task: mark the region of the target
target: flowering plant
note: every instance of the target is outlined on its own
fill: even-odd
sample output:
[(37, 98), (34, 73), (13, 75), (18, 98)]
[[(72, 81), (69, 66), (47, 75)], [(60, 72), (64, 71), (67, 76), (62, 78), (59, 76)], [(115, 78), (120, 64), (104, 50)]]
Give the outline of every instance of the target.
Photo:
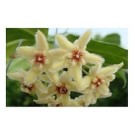
[[(20, 46), (16, 48), (15, 58), (23, 58), (28, 61), (28, 66), (27, 70), (25, 69), (18, 69), (14, 72), (8, 72), (7, 75), (10, 79), (19, 81), (20, 83), (22, 92), (24, 92), (32, 95), (35, 94), (37, 98), (33, 101), (38, 104), (48, 104), (48, 106), (88, 106), (96, 103), (98, 99), (103, 98), (110, 97), (112, 94), (109, 88), (110, 83), (115, 79), (115, 74), (119, 69), (123, 67), (124, 63), (123, 62), (107, 66), (103, 66), (105, 59), (101, 55), (93, 53), (90, 51), (86, 50), (88, 44), (91, 38), (91, 32), (87, 31), (73, 42), (69, 41), (64, 35), (60, 34), (56, 34), (56, 39), (58, 46), (54, 48), (49, 48), (49, 44), (45, 35), (39, 30), (37, 30), (35, 36), (35, 45), (31, 46)], [(80, 94), (73, 98), (71, 96), (72, 92)]]

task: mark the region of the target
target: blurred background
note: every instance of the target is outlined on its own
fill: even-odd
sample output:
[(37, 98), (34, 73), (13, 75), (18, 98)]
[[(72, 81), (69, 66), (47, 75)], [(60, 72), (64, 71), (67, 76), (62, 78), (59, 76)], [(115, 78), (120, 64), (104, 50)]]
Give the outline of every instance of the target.
[[(116, 33), (120, 35), (121, 39), (121, 45), (122, 47), (127, 49), (128, 47), (128, 29), (126, 28), (67, 28), (69, 29), (62, 28), (58, 28), (57, 31), (57, 33), (63, 33), (68, 32), (66, 33), (71, 33), (79, 35), (81, 35), (86, 31), (89, 29), (91, 30), (92, 34), (92, 38), (94, 38), (96, 36), (100, 35), (101, 37), (105, 37), (107, 35), (112, 33)], [(49, 35), (54, 35), (56, 33), (56, 29), (52, 28), (53, 29), (49, 29)]]
[[(9, 73), (15, 71), (23, 65), (26, 69), (28, 68), (27, 63), (23, 60), (17, 59), (13, 60), (11, 56), (15, 53), (15, 50), (17, 46), (20, 41), (20, 39), (25, 39), (22, 45), (33, 45), (35, 41), (34, 35), (38, 28), (7, 28), (6, 31), (6, 59), (7, 67), (12, 60), (12, 63), (8, 69)], [(98, 99), (97, 103), (93, 105), (89, 105), (92, 107), (96, 106), (100, 107), (123, 106), (128, 106), (128, 70), (120, 70), (116, 75), (116, 79), (112, 82), (111, 83), (110, 87), (112, 94), (113, 92), (112, 97), (107, 98), (103, 99)], [(128, 47), (128, 29), (124, 28), (117, 28), (119, 29), (113, 28), (94, 28), (89, 30), (93, 31), (92, 32), (92, 39), (99, 41), (105, 42), (114, 43), (123, 48), (127, 49)], [(10, 80), (6, 77), (6, 106), (35, 106), (47, 106), (46, 104), (44, 105), (38, 105), (33, 102), (34, 95), (30, 95), (25, 93), (22, 93), (20, 89), (20, 84), (18, 81)], [(54, 35), (57, 33), (61, 33), (66, 35), (69, 39), (76, 38), (87, 30), (89, 29), (78, 28), (67, 28), (69, 29), (59, 28), (60, 29), (52, 28), (49, 29), (45, 28), (41, 28), (40, 30), (48, 37), (47, 39), (49, 43), (50, 47), (53, 47), (53, 42), (54, 44), (55, 39)], [(75, 95), (77, 94), (73, 93), (73, 97), (77, 96)]]

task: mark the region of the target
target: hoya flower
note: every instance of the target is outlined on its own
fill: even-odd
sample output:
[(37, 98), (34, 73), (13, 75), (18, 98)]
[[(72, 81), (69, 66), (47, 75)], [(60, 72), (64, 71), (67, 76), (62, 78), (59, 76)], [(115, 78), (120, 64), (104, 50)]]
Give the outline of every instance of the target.
[(34, 93), (36, 93), (38, 97), (39, 95), (40, 97), (47, 92), (45, 90), (46, 88), (44, 84), (43, 86), (43, 83), (39, 80), (37, 79), (34, 83), (27, 85), (25, 84), (24, 79), (27, 74), (27, 72), (23, 70), (19, 72), (9, 73), (7, 75), (10, 79), (19, 81), (21, 85), (21, 91), (29, 94)]
[(74, 99), (70, 100), (68, 104), (69, 104), (69, 106), (81, 107), (85, 105), (85, 99), (84, 95), (80, 95), (82, 96), (77, 97)]
[(94, 66), (92, 69), (91, 68), (89, 74), (85, 80), (85, 85), (86, 89), (83, 91), (82, 92), (84, 93), (85, 97), (86, 100), (84, 101), (86, 102), (85, 105), (94, 104), (98, 98), (104, 98), (109, 97), (113, 94), (110, 91), (109, 87), (111, 80), (112, 82), (115, 78), (115, 73), (123, 66), (123, 62), (119, 64), (115, 64), (110, 66), (104, 67), (98, 70), (97, 69), (96, 71)]
[(72, 43), (65, 37), (61, 35), (56, 35), (56, 38), (58, 42), (60, 49), (61, 47), (64, 51), (65, 49), (66, 54), (63, 59), (61, 59), (58, 63), (57, 61), (57, 65), (59, 65), (59, 68), (67, 67), (68, 68), (71, 75), (75, 81), (79, 84), (81, 80), (82, 76), (82, 65), (85, 65), (87, 63), (98, 65), (98, 67), (101, 67), (104, 60), (101, 56), (95, 54), (89, 53), (90, 52), (86, 51), (86, 47), (88, 43), (90, 40), (91, 33), (88, 31), (86, 31), (82, 36), (73, 43)]
[(31, 64), (31, 66), (25, 77), (25, 84), (26, 84), (30, 85), (28, 84), (34, 83), (34, 82), (39, 75), (44, 71), (48, 71), (46, 70), (49, 69), (50, 65), (50, 57), (48, 48), (48, 44), (46, 38), (42, 32), (38, 30), (36, 34), (36, 45), (34, 46), (27, 46), (19, 47), (16, 49), (17, 51), (18, 56), (26, 58)]
[(77, 97), (74, 99), (69, 100), (68, 104), (65, 106), (74, 106), (78, 107), (89, 106), (87, 105), (95, 103), (94, 100), (96, 99), (92, 98), (94, 97), (89, 94), (88, 96), (86, 95), (82, 95), (78, 97)]
[[(42, 32), (38, 30), (36, 34), (36, 41), (35, 46), (25, 46), (17, 48), (17, 55), (24, 58), (28, 60), (30, 64), (30, 69), (27, 71), (22, 70), (14, 73), (8, 73), (7, 76), (11, 79), (19, 81), (21, 85), (21, 91), (29, 94), (33, 93), (37, 95), (37, 98), (33, 100), (38, 104), (48, 104), (48, 106), (88, 106), (91, 104), (95, 104), (98, 98), (103, 98), (110, 97), (112, 94), (109, 88), (110, 82), (115, 79), (115, 74), (123, 65), (123, 61), (122, 63), (109, 66), (105, 67), (102, 67), (104, 60), (101, 56), (91, 53), (86, 50), (87, 45), (90, 40), (91, 32), (87, 31), (81, 36), (73, 43), (72, 43), (65, 37), (61, 35), (56, 35), (57, 43), (58, 41), (59, 47), (50, 50), (46, 38)], [(79, 92), (81, 95), (72, 100), (72, 92)], [(82, 67), (84, 65), (88, 67), (89, 63), (91, 66), (88, 74)], [(82, 70), (86, 75), (82, 77)]]
[[(47, 97), (49, 105), (54, 106), (62, 106), (66, 105), (66, 107), (69, 103), (71, 99), (70, 98), (70, 92), (73, 91), (77, 90), (77, 88), (76, 83), (71, 80), (71, 78), (67, 72), (63, 72), (60, 76), (58, 73), (52, 73), (56, 75), (53, 78), (53, 82), (49, 84), (49, 86), (47, 88), (47, 93), (48, 97)], [(43, 98), (38, 98), (40, 99), (36, 100), (36, 103), (40, 104), (48, 102), (46, 101), (46, 97), (41, 97)], [(42, 80), (44, 77), (46, 81), (46, 76), (42, 76)], [(52, 81), (51, 79), (50, 82)], [(48, 81), (49, 83), (49, 80)]]

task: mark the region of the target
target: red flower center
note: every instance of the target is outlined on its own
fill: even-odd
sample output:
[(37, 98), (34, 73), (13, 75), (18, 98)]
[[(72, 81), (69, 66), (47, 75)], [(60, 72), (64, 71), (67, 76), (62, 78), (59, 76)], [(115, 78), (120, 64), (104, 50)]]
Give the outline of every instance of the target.
[(97, 77), (92, 81), (92, 84), (97, 87), (99, 87), (102, 83), (102, 79)]
[(56, 91), (60, 94), (67, 94), (68, 91), (64, 84), (60, 85), (62, 86), (56, 86)]
[(77, 61), (75, 62), (79, 62), (81, 58), (83, 55), (81, 51), (79, 50), (75, 50), (73, 51), (72, 52), (72, 58), (70, 59)]
[(37, 64), (45, 64), (45, 59), (46, 57), (41, 53), (39, 53), (35, 55), (35, 60), (33, 61)]
[(29, 92), (31, 92), (34, 88), (35, 87), (34, 84), (28, 85), (30, 86), (23, 84), (23, 88), (28, 89)]
[(56, 104), (56, 107), (61, 107), (63, 105), (59, 103), (60, 104)]

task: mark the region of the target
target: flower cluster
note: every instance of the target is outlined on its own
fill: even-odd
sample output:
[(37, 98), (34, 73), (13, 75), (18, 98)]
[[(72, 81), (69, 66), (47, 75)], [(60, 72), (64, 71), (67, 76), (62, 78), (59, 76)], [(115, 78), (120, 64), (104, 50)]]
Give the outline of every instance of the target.
[[(56, 39), (59, 47), (53, 49), (49, 49), (49, 46), (46, 38), (42, 32), (38, 30), (35, 37), (36, 42), (34, 46), (22, 46), (17, 48), (16, 51), (18, 57), (25, 58), (29, 61), (30, 67), (28, 71), (22, 70), (12, 73), (7, 74), (10, 79), (16, 80), (20, 82), (22, 91), (30, 94), (35, 93), (38, 98), (33, 100), (38, 104), (47, 104), (50, 106), (87, 106), (91, 104), (95, 104), (98, 98), (105, 98), (111, 96), (112, 94), (109, 89), (110, 82), (115, 79), (115, 74), (123, 65), (123, 63), (111, 65), (112, 66), (102, 67), (102, 65), (104, 62), (104, 58), (96, 54), (90, 53), (86, 50), (86, 46), (90, 40), (91, 34), (88, 30), (81, 36), (76, 40), (72, 44), (65, 36), (57, 34)], [(71, 94), (74, 93), (79, 93), (79, 96), (72, 98)], [(85, 67), (90, 70), (86, 73)]]

